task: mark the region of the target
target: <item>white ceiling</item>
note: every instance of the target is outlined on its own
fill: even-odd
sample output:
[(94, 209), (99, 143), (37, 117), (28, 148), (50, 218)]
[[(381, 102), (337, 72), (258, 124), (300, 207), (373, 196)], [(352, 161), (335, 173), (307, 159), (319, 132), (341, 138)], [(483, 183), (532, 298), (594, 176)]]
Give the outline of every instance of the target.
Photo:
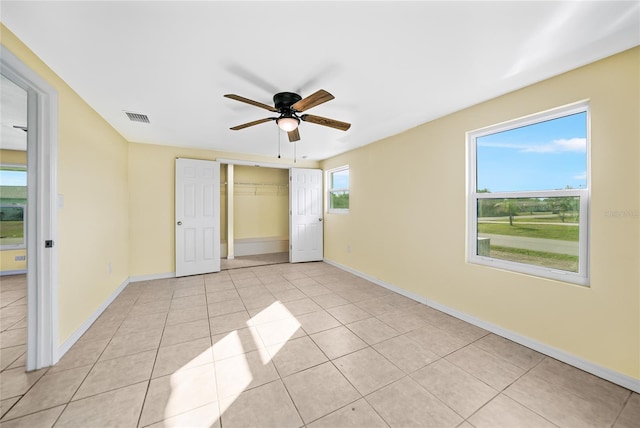
[[(308, 113), (353, 123), (347, 132), (303, 122), (300, 127), (301, 140), (297, 144), (297, 156), (318, 160), (361, 146), (442, 116), (627, 49), (640, 44), (640, 1), (600, 1), (592, 2), (452, 1), (432, 2), (364, 1), (318, 2), (119, 1), (31, 2), (2, 0), (1, 21), (25, 43), (128, 141), (277, 156), (279, 131), (274, 121), (233, 132), (228, 127), (274, 115), (268, 111), (222, 97), (231, 92), (270, 105), (275, 92), (290, 91), (306, 96), (321, 88), (331, 92), (336, 99), (311, 109)], [(130, 122), (124, 110), (149, 115), (151, 124)], [(292, 144), (281, 134), (283, 157), (293, 157)]]

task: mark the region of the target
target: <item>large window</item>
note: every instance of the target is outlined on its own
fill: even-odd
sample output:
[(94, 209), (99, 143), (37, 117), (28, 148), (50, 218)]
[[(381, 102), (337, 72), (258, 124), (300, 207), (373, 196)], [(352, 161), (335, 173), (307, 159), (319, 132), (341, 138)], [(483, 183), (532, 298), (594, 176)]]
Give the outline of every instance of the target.
[(20, 166), (2, 165), (0, 168), (0, 249), (4, 250), (9, 249), (20, 249), (26, 247), (26, 211), (27, 193), (26, 180), (27, 178), (26, 167)]
[(585, 285), (589, 284), (588, 263), (589, 161), (589, 114), (588, 103), (582, 102), (468, 133), (469, 165), (468, 260), (471, 262)]
[(348, 212), (349, 208), (349, 165), (337, 168), (327, 171), (328, 205), (328, 212)]

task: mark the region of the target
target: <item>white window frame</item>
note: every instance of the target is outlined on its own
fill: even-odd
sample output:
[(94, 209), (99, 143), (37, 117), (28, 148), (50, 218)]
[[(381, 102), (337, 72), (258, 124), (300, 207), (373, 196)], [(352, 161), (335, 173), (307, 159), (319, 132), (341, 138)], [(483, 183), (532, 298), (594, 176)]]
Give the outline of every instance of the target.
[[(348, 192), (350, 197), (350, 169), (349, 165), (344, 165), (339, 167), (338, 167), (327, 170), (326, 174), (327, 202), (327, 212), (329, 213), (344, 214), (349, 213), (351, 202), (349, 199), (349, 208), (332, 208), (331, 203), (331, 197), (332, 193), (339, 192)], [(331, 185), (332, 179), (331, 181), (332, 174), (346, 170), (349, 171), (349, 187), (343, 188), (332, 188)]]
[[(467, 191), (467, 262), (472, 263), (571, 283), (589, 286), (589, 243), (590, 175), (590, 110), (588, 101), (581, 101), (576, 103), (472, 131), (466, 133), (467, 143), (468, 186)], [(476, 149), (477, 139), (481, 137), (582, 112), (586, 113), (587, 130), (586, 143), (586, 160), (587, 188), (537, 191), (517, 191), (486, 193), (477, 193), (477, 154)], [(480, 199), (524, 198), (570, 197), (580, 197), (578, 273), (572, 272), (478, 255), (477, 208)]]

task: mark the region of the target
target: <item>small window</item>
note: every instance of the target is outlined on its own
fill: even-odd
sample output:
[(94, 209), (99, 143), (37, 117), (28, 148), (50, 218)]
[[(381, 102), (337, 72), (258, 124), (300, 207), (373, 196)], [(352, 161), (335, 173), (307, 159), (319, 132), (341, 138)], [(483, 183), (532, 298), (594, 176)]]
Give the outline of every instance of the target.
[(469, 231), (468, 258), (470, 262), (586, 285), (588, 284), (588, 221), (589, 185), (588, 164), (589, 132), (588, 103), (583, 102), (468, 133), (469, 163)]
[(0, 169), (0, 250), (19, 249), (26, 248), (26, 213), (27, 191), (26, 182), (27, 178), (26, 167), (22, 166), (14, 166), (2, 165)]
[(349, 208), (349, 166), (343, 166), (343, 167), (332, 169), (327, 172), (328, 187), (328, 212), (348, 212)]

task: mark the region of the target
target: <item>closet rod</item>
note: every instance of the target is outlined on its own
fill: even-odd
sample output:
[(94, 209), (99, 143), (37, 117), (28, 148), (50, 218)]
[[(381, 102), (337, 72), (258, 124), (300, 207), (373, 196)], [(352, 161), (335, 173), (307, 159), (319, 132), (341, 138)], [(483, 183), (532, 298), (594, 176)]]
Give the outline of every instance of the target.
[[(235, 185), (239, 185), (256, 186), (288, 186), (288, 183), (252, 183), (238, 182), (234, 182)], [(225, 182), (224, 182), (225, 185), (229, 183)]]

